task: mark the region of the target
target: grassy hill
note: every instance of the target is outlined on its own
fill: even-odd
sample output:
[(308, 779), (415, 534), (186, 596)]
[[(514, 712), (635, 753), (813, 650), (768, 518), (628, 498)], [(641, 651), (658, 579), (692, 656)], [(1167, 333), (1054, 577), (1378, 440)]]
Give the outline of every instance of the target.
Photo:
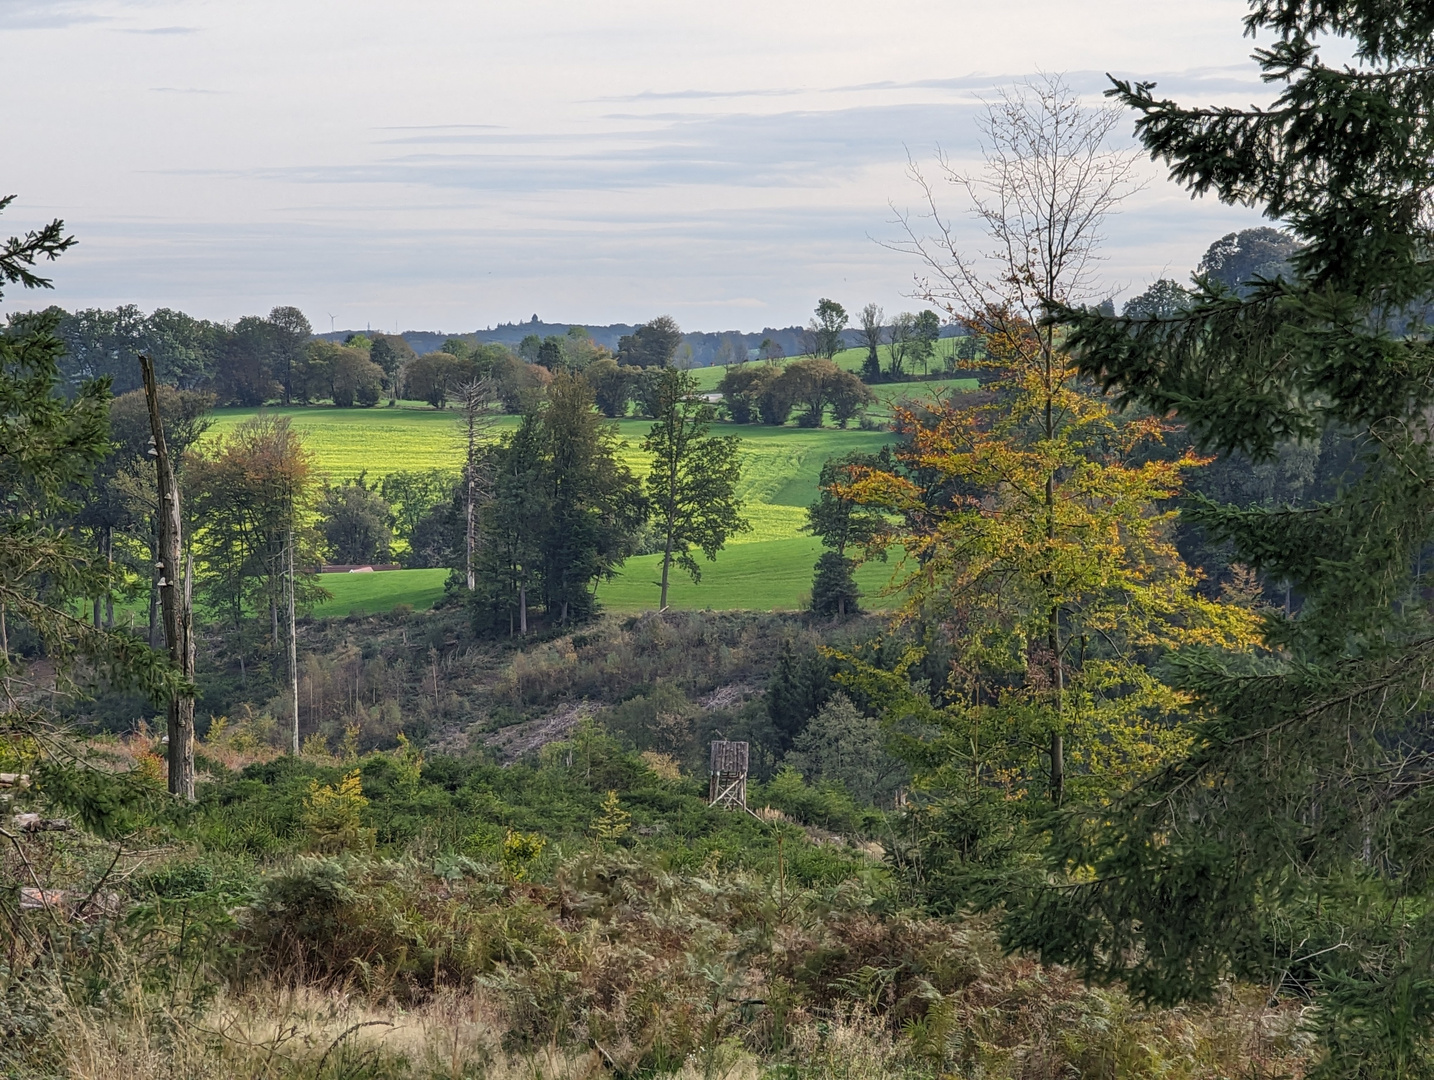
[[(696, 586), (679, 574), (670, 596), (674, 608), (791, 610), (804, 604), (819, 546), (803, 529), (806, 506), (816, 498), (820, 469), (827, 459), (854, 451), (874, 452), (891, 439), (889, 432), (718, 424), (716, 433), (739, 435), (743, 444), (743, 477), (740, 491), (752, 530), (735, 538), (713, 564), (703, 561), (703, 580)], [(268, 410), (288, 417), (304, 436), (320, 473), (338, 482), (365, 473), (373, 480), (394, 471), (436, 468), (459, 469), (463, 454), (455, 414), (412, 402), (390, 408), (342, 409), (322, 406)], [(415, 570), (366, 575), (329, 575), (323, 583), (335, 597), (318, 610), (323, 615), (386, 611), (403, 602), (423, 611), (441, 596), (445, 571)], [(627, 613), (655, 607), (656, 555), (631, 558), (617, 578), (600, 586), (599, 594), (608, 609)], [(883, 409), (894, 399), (973, 389), (976, 380), (953, 379), (877, 386)], [(621, 456), (637, 476), (645, 474), (649, 461), (639, 447), (651, 421), (630, 419), (616, 422), (625, 445)], [(865, 567), (859, 579), (871, 605), (889, 576), (889, 567)], [(251, 409), (224, 409), (218, 411), (212, 433), (222, 434), (256, 413)], [(837, 358), (845, 367), (859, 367), (862, 351), (850, 349)], [(715, 386), (723, 369), (698, 369), (699, 382)], [(516, 417), (503, 417), (499, 431), (516, 427)]]

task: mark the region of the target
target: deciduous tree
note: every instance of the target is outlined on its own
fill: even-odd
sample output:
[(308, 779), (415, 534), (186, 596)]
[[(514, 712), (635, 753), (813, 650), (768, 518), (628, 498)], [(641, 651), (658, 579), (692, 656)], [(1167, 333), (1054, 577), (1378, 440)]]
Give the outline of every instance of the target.
[(879, 351), (886, 333), (884, 323), (884, 313), (881, 307), (873, 302), (864, 306), (860, 314), (860, 339), (867, 349), (867, 354), (863, 361), (862, 370), (862, 378), (869, 383), (879, 381), (881, 374), (881, 365)]
[[(1088, 298), (1091, 289), (1101, 224), (1126, 196), (1138, 189), (1131, 153), (1110, 150), (1107, 141), (1119, 118), (1115, 108), (1088, 109), (1058, 76), (1046, 76), (1003, 92), (983, 117), (985, 167), (978, 175), (960, 173), (943, 158), (938, 162), (947, 179), (967, 196), (969, 215), (985, 230), (992, 254), (974, 255), (939, 209), (934, 188), (915, 163), (909, 171), (925, 196), (936, 235), (925, 235), (903, 216), (908, 241), (898, 246), (920, 257), (933, 277), (922, 280), (923, 298), (958, 318), (983, 339), (1020, 403), (1012, 406), (1013, 430), (1037, 452), (1023, 481), (1039, 485), (1051, 542), (1059, 531), (1058, 503), (1076, 458), (1091, 460), (1081, 445), (1083, 427), (1095, 420), (1075, 386), (1072, 364), (1057, 342), (1055, 328), (1042, 320), (1047, 302)], [(1059, 692), (1064, 653), (1059, 626), (1062, 601), (1052, 578), (1046, 633), (1052, 684)], [(1063, 773), (1062, 736), (1059, 723), (1050, 732), (1050, 789), (1059, 802)], [(947, 409), (952, 421), (974, 435), (984, 428), (969, 411)]]
[(828, 298), (820, 298), (813, 317), (810, 321), (806, 333), (808, 354), (818, 358), (831, 359), (844, 348), (843, 334), (848, 322), (847, 312), (842, 305)]
[(888, 378), (895, 382), (906, 378), (905, 366), (914, 349), (916, 315), (904, 311), (894, 317), (889, 331), (888, 370)]
[(936, 313), (928, 309), (918, 313), (912, 326), (911, 349), (911, 357), (914, 362), (921, 364), (923, 375), (928, 374), (931, 361), (935, 358), (941, 327), (940, 320)]
[(621, 367), (610, 357), (604, 356), (596, 360), (584, 369), (583, 375), (593, 390), (596, 403), (603, 415), (614, 419), (626, 416), (631, 398), (632, 383), (631, 372)]
[(194, 454), (186, 477), (192, 514), (198, 524), (194, 545), (202, 572), (198, 578), (201, 592), (241, 630), (247, 613), (267, 610), (271, 645), (280, 644), (279, 613), (285, 602), (285, 580), (291, 536), (295, 545), (296, 591), (301, 601), (310, 602), (324, 595), (312, 571), (321, 562), (317, 535), (310, 524), (314, 492), (312, 456), (287, 418), (261, 414), (245, 421)]
[(401, 470), (389, 473), (382, 478), (379, 488), (380, 495), (389, 506), (393, 519), (393, 530), (397, 539), (413, 550), (420, 522), (435, 508), (447, 502), (460, 476), (446, 469), (423, 470)]
[(301, 310), (292, 306), (276, 306), (270, 312), (268, 321), (274, 329), (275, 345), (275, 374), (282, 388), (282, 400), (286, 406), (293, 400), (306, 357), (306, 347), (313, 333), (311, 324)]
[(740, 478), (739, 439), (735, 436), (714, 437), (708, 433), (715, 414), (713, 408), (697, 396), (695, 379), (686, 372), (670, 370), (663, 372), (658, 394), (656, 422), (641, 446), (654, 458), (645, 484), (662, 545), (659, 610), (667, 609), (670, 570), (674, 563), (688, 572), (694, 582), (700, 581), (700, 569), (691, 551), (695, 546), (711, 561), (731, 536), (751, 528), (742, 515), (737, 489)]
[(329, 557), (336, 563), (353, 565), (389, 561), (392, 537), (390, 508), (375, 488), (369, 486), (362, 472), (358, 477), (335, 486), (325, 486), (320, 497), (318, 511), (321, 531), (327, 544)]
[(655, 367), (659, 368), (671, 365), (682, 340), (682, 333), (676, 321), (670, 316), (663, 315), (637, 326), (632, 334), (621, 337), (619, 341), (618, 362), (623, 365), (645, 368)]

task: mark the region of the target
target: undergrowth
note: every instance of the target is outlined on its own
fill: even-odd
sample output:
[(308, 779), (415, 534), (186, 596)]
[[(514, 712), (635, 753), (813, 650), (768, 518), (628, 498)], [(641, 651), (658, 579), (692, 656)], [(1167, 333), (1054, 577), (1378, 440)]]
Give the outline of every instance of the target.
[(289, 858), (246, 881), (201, 858), (129, 878), (124, 901), (109, 914), (51, 924), (25, 916), (3, 969), (3, 1061), (12, 1076), (152, 1077), (577, 1076), (1225, 1077), (1287, 1075), (1305, 1050), (1292, 1010), (1266, 1010), (1259, 994), (1232, 991), (1210, 1008), (1145, 1012), (1117, 992), (1087, 989), (1067, 973), (1002, 956), (986, 920), (943, 921), (893, 909), (879, 879), (853, 879), (813, 889), (747, 871), (672, 872), (651, 859), (590, 846), (557, 859), (542, 882), (520, 882), (498, 861), (349, 854)]
[[(130, 815), (118, 840), (79, 831), (42, 832), (5, 848), (0, 893), (0, 1069), (8, 1076), (145, 1080), (156, 1077), (745, 1077), (1196, 1078), (1296, 1076), (1309, 1051), (1293, 1006), (1266, 1008), (1263, 993), (1231, 986), (1212, 1007), (1145, 1011), (1116, 990), (1088, 989), (1069, 973), (1000, 953), (991, 919), (927, 916), (882, 855), (881, 840), (901, 823), (787, 772), (749, 792), (759, 816), (709, 809), (696, 784), (658, 757), (636, 755), (590, 724), (529, 762), (505, 769), (481, 758), (428, 758), (408, 743), (389, 753), (258, 760), (233, 773), (218, 764), (192, 811), (155, 798), (163, 779), (137, 768), (112, 775), (111, 805)], [(42, 782), (18, 794), (20, 805), (55, 808), (64, 793)]]

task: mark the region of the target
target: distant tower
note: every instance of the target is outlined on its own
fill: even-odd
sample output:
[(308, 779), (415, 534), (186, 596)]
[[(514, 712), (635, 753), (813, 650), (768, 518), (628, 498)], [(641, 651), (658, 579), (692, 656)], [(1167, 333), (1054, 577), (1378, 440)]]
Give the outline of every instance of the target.
[(727, 741), (711, 742), (709, 793), (709, 805), (748, 811), (746, 793), (749, 765), (749, 747), (747, 742)]

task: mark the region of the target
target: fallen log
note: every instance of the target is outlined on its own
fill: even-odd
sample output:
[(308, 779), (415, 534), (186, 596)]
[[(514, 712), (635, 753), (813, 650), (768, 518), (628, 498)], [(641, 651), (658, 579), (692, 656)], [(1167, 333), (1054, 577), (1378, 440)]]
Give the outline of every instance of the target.
[(12, 820), (14, 827), (23, 832), (68, 831), (72, 828), (71, 823), (66, 819), (45, 819), (36, 813), (21, 813), (15, 815)]

